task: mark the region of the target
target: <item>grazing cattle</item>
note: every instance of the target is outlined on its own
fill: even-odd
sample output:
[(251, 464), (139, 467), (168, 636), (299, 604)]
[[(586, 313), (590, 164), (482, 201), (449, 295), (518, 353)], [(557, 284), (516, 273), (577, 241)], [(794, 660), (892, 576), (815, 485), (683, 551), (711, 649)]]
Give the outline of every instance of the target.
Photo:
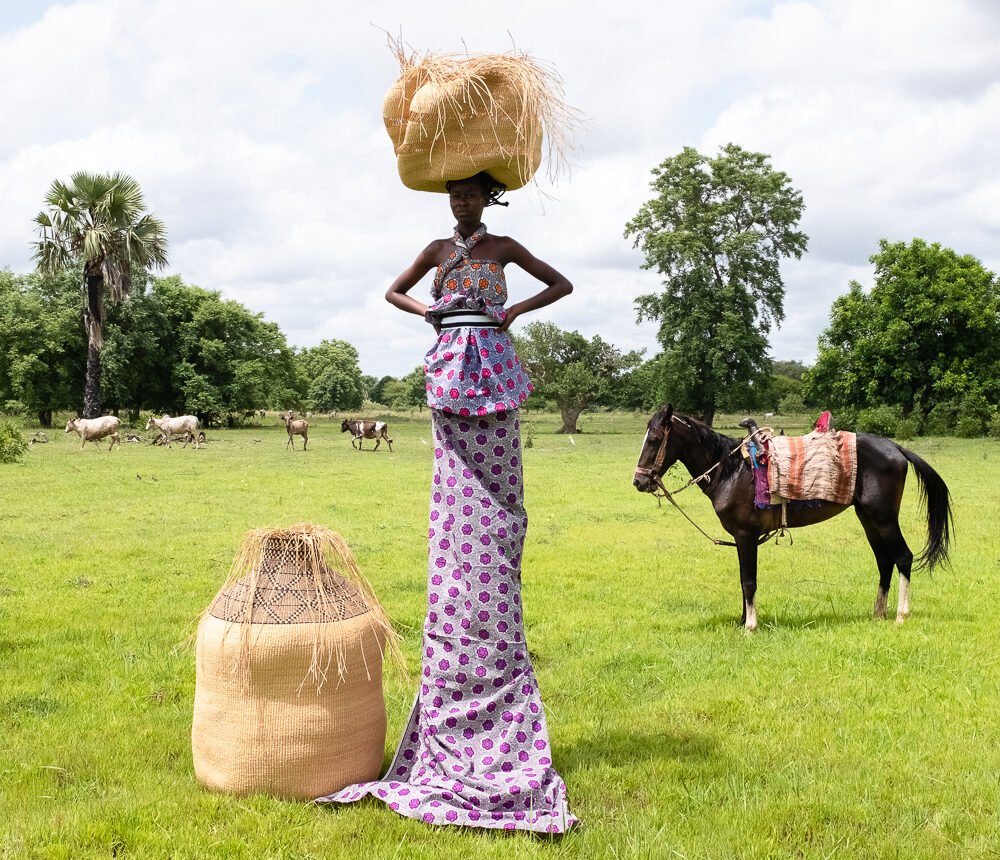
[(290, 443), (294, 451), (294, 436), (299, 435), (303, 437), (303, 451), (307, 450), (308, 436), (308, 421), (304, 420), (293, 420), (291, 411), (287, 414), (282, 416), (288, 435), (288, 441), (286, 444), (286, 451)]
[(120, 418), (112, 416), (106, 416), (98, 418), (90, 419), (77, 418), (71, 419), (66, 423), (65, 433), (75, 432), (82, 438), (81, 451), (87, 442), (91, 441), (99, 445), (99, 440), (109, 436), (111, 440), (108, 450), (110, 451), (117, 441), (120, 450), (121, 443), (118, 433), (120, 425)]
[(332, 410), (329, 414), (329, 421), (334, 422), (337, 416), (337, 412)]
[(258, 411), (261, 418), (262, 419), (266, 418), (267, 413), (265, 409), (262, 409)]
[(165, 414), (159, 420), (151, 416), (147, 422), (146, 429), (148, 430), (155, 426), (161, 434), (161, 444), (171, 447), (170, 440), (172, 435), (185, 435), (184, 448), (191, 441), (195, 442), (196, 449), (200, 447), (199, 424), (197, 417), (189, 415), (170, 418), (169, 414)]
[(344, 419), (342, 423), (342, 432), (352, 432), (352, 448), (357, 441), (357, 449), (361, 450), (363, 439), (375, 439), (376, 443), (374, 450), (377, 450), (381, 440), (385, 439), (391, 452), (392, 440), (387, 436), (388, 431), (387, 424), (381, 421), (351, 420)]

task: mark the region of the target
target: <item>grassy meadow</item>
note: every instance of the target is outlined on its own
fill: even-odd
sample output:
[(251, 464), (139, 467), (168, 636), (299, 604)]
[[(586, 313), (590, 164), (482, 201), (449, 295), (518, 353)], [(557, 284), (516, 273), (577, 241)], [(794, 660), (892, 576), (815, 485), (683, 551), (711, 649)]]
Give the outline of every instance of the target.
[[(555, 416), (530, 414), (522, 422), (529, 527), (523, 567), (527, 636), (547, 711), (555, 759), (582, 827), (562, 839), (432, 827), (398, 816), (375, 801), (335, 808), (203, 791), (192, 772), (190, 732), (195, 679), (193, 653), (179, 645), (221, 584), (242, 534), (252, 527), (312, 520), (343, 533), (388, 610), (402, 626), (411, 673), (416, 678), (425, 601), (427, 504), (432, 452), (427, 414), (389, 417), (395, 451), (356, 452), (336, 423), (314, 418), (309, 451), (285, 451), (285, 429), (271, 416), (260, 427), (210, 431), (203, 451), (126, 444), (111, 454), (56, 431), (17, 465), (0, 465), (0, 858), (544, 858), (1000, 857), (1000, 628), (995, 583), (1000, 570), (1000, 442), (919, 438), (905, 444), (933, 464), (952, 489), (956, 526), (952, 569), (913, 574), (912, 617), (904, 625), (870, 619), (877, 581), (873, 557), (853, 512), (795, 534), (794, 547), (769, 545), (760, 553), (759, 632), (747, 637), (737, 625), (741, 601), (734, 549), (712, 546), (672, 509), (634, 491), (630, 482), (646, 418), (627, 414), (582, 416), (580, 436), (558, 436)], [(413, 682), (387, 674), (387, 763), (413, 700)], [(916, 553), (926, 536), (912, 473), (903, 506), (903, 530)], [(707, 531), (723, 537), (706, 499), (691, 489), (679, 500)], [(895, 580), (888, 615), (895, 617)]]

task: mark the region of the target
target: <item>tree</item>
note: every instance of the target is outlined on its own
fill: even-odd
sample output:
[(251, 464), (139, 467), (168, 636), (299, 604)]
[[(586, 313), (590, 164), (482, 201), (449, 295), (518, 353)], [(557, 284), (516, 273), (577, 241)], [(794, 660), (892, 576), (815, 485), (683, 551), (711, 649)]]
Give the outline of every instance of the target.
[(909, 244), (884, 240), (870, 260), (875, 266), (875, 284), (868, 294), (857, 281), (851, 281), (848, 292), (833, 302), (829, 327), (819, 336), (818, 360), (806, 374), (806, 396), (835, 408), (851, 407), (902, 406), (905, 415), (918, 408), (925, 415), (938, 405), (951, 411), (1000, 401), (1000, 281), (975, 258), (916, 238)]
[(635, 351), (624, 354), (612, 345), (605, 343), (598, 335), (589, 341), (576, 331), (567, 332), (548, 322), (537, 321), (526, 325), (521, 335), (514, 337), (515, 347), (525, 369), (539, 393), (547, 399), (555, 402), (560, 410), (563, 423), (559, 433), (579, 433), (576, 422), (581, 412), (591, 404), (608, 397), (623, 373), (637, 366), (641, 361), (641, 352)]
[(44, 200), (48, 209), (34, 218), (42, 239), (35, 243), (35, 257), (40, 271), (54, 275), (82, 261), (86, 298), (84, 322), (88, 338), (87, 368), (84, 395), (84, 417), (99, 417), (101, 410), (100, 387), (101, 361), (106, 303), (117, 304), (129, 294), (134, 272), (166, 265), (166, 231), (161, 221), (146, 212), (142, 193), (136, 180), (122, 173), (110, 174), (73, 173), (69, 184), (55, 180)]
[(768, 334), (783, 318), (784, 287), (779, 265), (784, 257), (801, 257), (807, 245), (807, 235), (795, 229), (803, 211), (802, 197), (785, 173), (771, 169), (768, 156), (728, 144), (712, 159), (689, 147), (652, 170), (654, 196), (627, 225), (625, 232), (645, 254), (644, 268), (656, 268), (664, 278), (664, 292), (637, 298), (638, 318), (659, 321), (658, 339), (663, 347), (664, 393), (681, 407), (698, 413), (710, 425), (720, 399), (737, 389), (765, 381), (769, 375)]
[(80, 326), (78, 272), (69, 271), (56, 278), (43, 278), (38, 275), (14, 275), (7, 270), (0, 273), (0, 410), (22, 409), (35, 414), (43, 427), (51, 426), (53, 410), (77, 407), (85, 371), (83, 347), (86, 339)]
[(307, 387), (307, 397), (314, 409), (325, 411), (357, 409), (361, 407), (364, 391), (357, 349), (346, 341), (334, 340), (324, 340), (318, 346), (303, 350), (296, 356), (299, 369)]

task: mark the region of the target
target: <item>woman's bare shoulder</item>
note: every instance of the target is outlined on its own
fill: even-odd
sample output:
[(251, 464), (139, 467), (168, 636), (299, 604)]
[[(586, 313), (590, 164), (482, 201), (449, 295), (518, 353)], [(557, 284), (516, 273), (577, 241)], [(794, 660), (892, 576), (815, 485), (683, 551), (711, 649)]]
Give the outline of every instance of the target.
[(511, 262), (519, 263), (526, 258), (530, 258), (531, 255), (524, 246), (511, 237), (507, 236), (493, 236), (495, 243), (496, 252), (495, 256), (504, 264)]

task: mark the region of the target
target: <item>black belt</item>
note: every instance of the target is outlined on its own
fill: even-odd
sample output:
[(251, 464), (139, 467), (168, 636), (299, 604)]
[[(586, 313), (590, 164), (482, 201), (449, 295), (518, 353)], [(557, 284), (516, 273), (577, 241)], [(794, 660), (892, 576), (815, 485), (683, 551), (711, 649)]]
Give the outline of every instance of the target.
[(482, 328), (488, 328), (495, 329), (500, 327), (501, 323), (492, 317), (481, 312), (462, 310), (455, 310), (442, 312), (439, 325), (440, 329), (451, 329), (463, 327)]

